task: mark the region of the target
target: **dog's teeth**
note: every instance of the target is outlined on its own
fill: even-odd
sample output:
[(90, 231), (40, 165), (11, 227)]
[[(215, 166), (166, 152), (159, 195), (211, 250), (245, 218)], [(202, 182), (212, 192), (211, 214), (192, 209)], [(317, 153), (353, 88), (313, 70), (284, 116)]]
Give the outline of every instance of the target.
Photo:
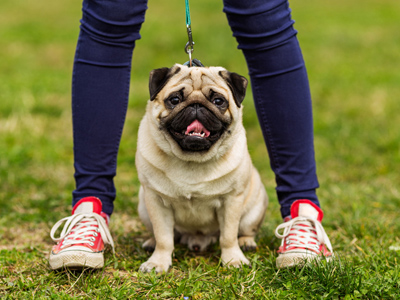
[(204, 132), (202, 133), (195, 132), (191, 132), (186, 134), (189, 136), (194, 136), (205, 137), (205, 133)]

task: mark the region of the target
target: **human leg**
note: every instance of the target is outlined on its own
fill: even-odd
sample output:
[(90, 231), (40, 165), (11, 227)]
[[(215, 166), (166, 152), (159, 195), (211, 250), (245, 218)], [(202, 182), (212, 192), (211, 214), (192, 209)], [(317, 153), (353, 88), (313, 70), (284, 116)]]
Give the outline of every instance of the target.
[[(307, 73), (299, 44), (296, 36), (297, 32), (293, 27), (294, 22), (291, 17), (291, 12), (287, 0), (257, 0), (249, 2), (237, 0), (224, 0), (224, 10), (227, 15), (229, 23), (241, 49), (245, 56), (249, 70), (256, 110), (269, 154), (271, 166), (276, 177), (278, 199), (281, 206), (281, 216), (289, 219), (296, 215), (291, 210), (296, 200), (307, 199), (301, 207), (307, 206), (310, 211), (320, 206), (316, 193), (318, 185), (314, 154), (312, 108)], [(304, 218), (315, 218), (318, 214), (309, 215), (305, 213)], [(284, 240), (289, 242), (290, 235), (285, 235)], [(324, 240), (319, 238), (318, 243), (323, 244)]]
[(281, 205), (282, 218), (290, 215), (290, 206), (297, 199), (309, 199), (319, 206), (315, 190), (318, 186), (314, 155), (312, 113), (311, 100), (307, 75), (301, 51), (296, 36), (288, 5), (287, 0), (252, 1), (252, 8), (247, 8), (247, 2), (235, 0), (225, 0), (225, 9), (230, 25), (247, 62), (252, 85), (253, 95), (258, 116), (269, 154), (271, 166), (276, 176), (278, 198)]
[(113, 201), (116, 195), (113, 179), (116, 173), (117, 155), (128, 103), (132, 52), (135, 45), (135, 41), (140, 38), (139, 32), (147, 6), (147, 0), (119, 0), (107, 1), (83, 0), (83, 16), (81, 22), (81, 29), (75, 57), (72, 85), (72, 100), (75, 174), (76, 189), (73, 193), (73, 206), (83, 197), (94, 196), (102, 200), (104, 212), (110, 215), (113, 210)]
[[(116, 193), (113, 181), (116, 171), (117, 155), (128, 103), (132, 51), (136, 40), (140, 38), (139, 32), (147, 6), (147, 0), (84, 0), (80, 33), (75, 56), (72, 87), (73, 133), (76, 189), (73, 193), (73, 215), (63, 219), (54, 226), (51, 236), (58, 244), (53, 247), (49, 258), (50, 268), (57, 269), (64, 266), (100, 268), (104, 265), (104, 244), (113, 244), (108, 228), (108, 216), (113, 212), (113, 202)], [(55, 231), (62, 223), (66, 222), (60, 238), (54, 236)]]

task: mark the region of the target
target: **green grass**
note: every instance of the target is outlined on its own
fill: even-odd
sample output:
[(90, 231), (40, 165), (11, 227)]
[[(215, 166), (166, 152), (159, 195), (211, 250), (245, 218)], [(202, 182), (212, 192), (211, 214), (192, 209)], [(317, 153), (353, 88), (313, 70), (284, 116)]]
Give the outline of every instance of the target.
[[(116, 256), (106, 252), (107, 266), (97, 272), (49, 271), (46, 258), (52, 243), (48, 233), (56, 221), (70, 214), (71, 192), (74, 188), (70, 99), (71, 70), (80, 17), (80, 1), (43, 1), (1, 0), (0, 7), (0, 297), (7, 299), (130, 299), (181, 299), (185, 296), (198, 299), (398, 299), (400, 292), (400, 253), (389, 249), (390, 245), (400, 245), (400, 208), (400, 71), (400, 33), (398, 26), (400, 7), (398, 0), (310, 1), (293, 0), (291, 4), (308, 70), (313, 98), (317, 165), (321, 187), (318, 192), (325, 213), (324, 226), (329, 235), (337, 256), (334, 262), (301, 269), (277, 270), (275, 266), (276, 252), (280, 241), (275, 238), (274, 229), (280, 222), (279, 208), (274, 191), (275, 185), (255, 113), (250, 90), (246, 98), (244, 118), (251, 156), (263, 179), (270, 197), (265, 223), (258, 236), (259, 249), (254, 253), (247, 253), (253, 265), (239, 270), (222, 268), (219, 261), (220, 250), (217, 245), (202, 255), (197, 255), (177, 245), (171, 271), (165, 275), (141, 274), (136, 271), (149, 255), (139, 247), (146, 234), (137, 217), (137, 196), (139, 184), (134, 166), (134, 157), (138, 125), (148, 97), (147, 84), (150, 70), (188, 60), (183, 50), (186, 40), (184, 1), (150, 1), (142, 36), (134, 52), (130, 104), (119, 157), (118, 175), (116, 179), (118, 196), (110, 227), (116, 243)], [(192, 26), (195, 43), (194, 55), (207, 65), (220, 65), (244, 75), (247, 71), (244, 59), (233, 38), (222, 10), (222, 0), (191, 1)]]

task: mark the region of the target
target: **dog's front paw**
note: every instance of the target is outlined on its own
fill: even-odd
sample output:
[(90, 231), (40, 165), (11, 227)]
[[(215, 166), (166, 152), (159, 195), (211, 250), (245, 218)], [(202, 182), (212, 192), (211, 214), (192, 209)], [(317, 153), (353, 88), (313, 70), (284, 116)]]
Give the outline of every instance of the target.
[(154, 262), (149, 259), (148, 261), (144, 263), (140, 266), (139, 271), (144, 272), (142, 273), (151, 272), (153, 269), (157, 272), (155, 273), (160, 273), (167, 272), (168, 270), (171, 266), (171, 262), (164, 262), (162, 263), (158, 262)]
[(172, 264), (172, 260), (171, 257), (172, 251), (165, 252), (159, 251), (156, 250), (148, 260), (148, 261), (142, 264), (139, 270), (139, 271), (144, 272), (150, 272), (154, 269), (157, 273), (167, 272), (169, 268), (170, 268)]
[(240, 249), (238, 246), (238, 248), (226, 250), (222, 252), (221, 258), (224, 265), (230, 267), (234, 267), (238, 268), (243, 266), (241, 265), (250, 265), (250, 261), (246, 258)]

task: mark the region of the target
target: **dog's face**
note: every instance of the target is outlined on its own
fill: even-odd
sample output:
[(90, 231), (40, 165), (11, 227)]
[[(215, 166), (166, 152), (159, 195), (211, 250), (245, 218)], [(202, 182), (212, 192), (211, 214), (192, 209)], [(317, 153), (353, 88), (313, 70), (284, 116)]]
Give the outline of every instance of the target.
[(176, 143), (179, 147), (181, 152), (187, 154), (208, 152), (215, 144), (220, 143), (226, 136), (230, 135), (236, 121), (241, 122), (241, 104), (245, 96), (247, 81), (244, 77), (219, 67), (189, 67), (177, 64), (170, 68), (164, 68), (153, 70), (150, 75), (149, 85), (151, 114), (158, 127), (169, 141)]

